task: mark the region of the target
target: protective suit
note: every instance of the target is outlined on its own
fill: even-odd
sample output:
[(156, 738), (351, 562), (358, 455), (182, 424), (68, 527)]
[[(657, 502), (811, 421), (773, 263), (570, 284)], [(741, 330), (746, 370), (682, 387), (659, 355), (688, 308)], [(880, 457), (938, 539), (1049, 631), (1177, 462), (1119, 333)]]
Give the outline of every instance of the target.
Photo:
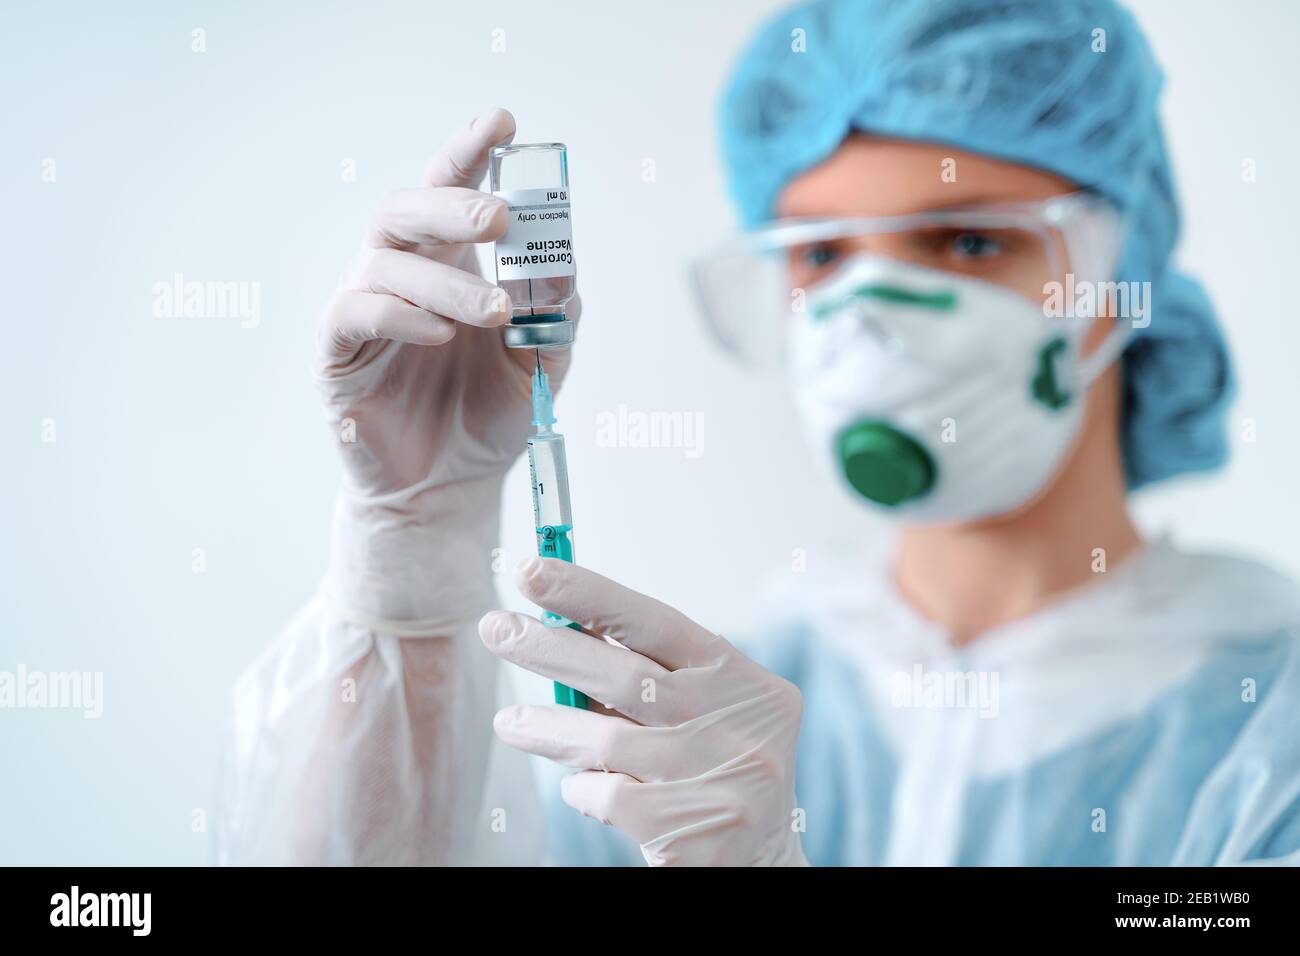
[[(760, 662), (798, 684), (805, 698), (796, 787), (807, 820), (802, 847), (812, 865), (1228, 865), (1250, 862), (1300, 864), (1300, 742), (1293, 710), (1300, 685), (1299, 601), (1294, 584), (1257, 563), (1219, 556), (1186, 554), (1163, 540), (1047, 608), (955, 650), (940, 629), (917, 615), (890, 586), (886, 568), (803, 593), (788, 624), (743, 647)], [(636, 845), (561, 806), (552, 813), (553, 860), (564, 864), (613, 864), (639, 861)]]
[[(1300, 604), (1294, 584), (1253, 561), (1184, 552), (1158, 541), (1090, 585), (959, 650), (888, 587), (885, 569), (826, 582), (782, 601), (786, 613), (764, 636), (737, 642), (754, 660), (798, 685), (806, 703), (796, 756), (803, 850), (813, 865), (928, 864), (1051, 865), (1300, 863), (1300, 736), (1294, 729), (1300, 690)], [(402, 637), (349, 625), (320, 598), (301, 613), (237, 685), (221, 845), (223, 863), (488, 863), (641, 864), (636, 843), (561, 803), (553, 779), (544, 786), (545, 819), (527, 759), (491, 737), (493, 660), (470, 634), (463, 643)]]

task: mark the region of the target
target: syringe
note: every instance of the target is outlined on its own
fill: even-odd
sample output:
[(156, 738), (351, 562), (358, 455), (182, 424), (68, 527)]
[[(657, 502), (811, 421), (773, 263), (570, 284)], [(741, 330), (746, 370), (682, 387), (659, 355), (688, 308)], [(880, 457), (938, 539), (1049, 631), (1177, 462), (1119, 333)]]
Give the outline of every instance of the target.
[[(538, 553), (541, 557), (558, 558), (570, 562), (574, 560), (573, 533), (564, 439), (550, 427), (555, 423), (552, 393), (538, 353), (536, 369), (532, 379), (533, 424), (538, 430), (527, 442)], [(588, 702), (585, 694), (555, 681), (554, 694), (557, 703), (587, 710)], [(581, 625), (546, 610), (542, 619), (547, 627), (567, 627), (581, 631)]]

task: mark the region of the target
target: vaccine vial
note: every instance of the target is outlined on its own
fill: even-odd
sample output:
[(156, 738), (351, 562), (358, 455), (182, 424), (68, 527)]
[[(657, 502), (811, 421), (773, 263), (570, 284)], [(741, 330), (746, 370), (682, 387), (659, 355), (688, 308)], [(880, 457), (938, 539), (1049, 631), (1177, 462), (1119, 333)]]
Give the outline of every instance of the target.
[(494, 254), (497, 284), (510, 296), (513, 306), (511, 321), (504, 329), (505, 343), (512, 348), (547, 348), (567, 346), (574, 340), (574, 324), (565, 313), (576, 289), (573, 251), (566, 146), (560, 143), (499, 145), (489, 152), (489, 181), (492, 194), (504, 200), (510, 209), (507, 233), (495, 243)]

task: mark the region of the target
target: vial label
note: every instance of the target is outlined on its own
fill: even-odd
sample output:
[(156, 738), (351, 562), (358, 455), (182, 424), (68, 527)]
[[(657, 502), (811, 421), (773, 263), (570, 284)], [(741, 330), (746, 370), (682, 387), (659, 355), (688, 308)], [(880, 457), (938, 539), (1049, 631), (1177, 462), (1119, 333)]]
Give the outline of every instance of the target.
[(535, 188), (529, 189), (500, 191), (494, 194), (508, 204), (510, 219), (506, 234), (495, 243), (497, 282), (524, 279), (539, 279), (575, 276), (573, 257), (569, 190), (560, 188)]

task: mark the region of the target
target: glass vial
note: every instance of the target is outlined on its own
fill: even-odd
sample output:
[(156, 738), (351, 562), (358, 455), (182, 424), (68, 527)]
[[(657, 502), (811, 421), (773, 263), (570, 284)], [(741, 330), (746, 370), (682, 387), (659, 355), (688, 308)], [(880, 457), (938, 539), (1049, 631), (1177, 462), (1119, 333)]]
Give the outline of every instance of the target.
[(549, 348), (569, 345), (574, 340), (574, 323), (566, 316), (566, 308), (576, 291), (571, 222), (566, 147), (559, 143), (517, 144), (493, 147), (489, 159), (490, 191), (509, 205), (510, 222), (506, 234), (495, 243), (494, 254), (497, 284), (511, 297), (513, 308), (511, 320), (504, 330), (506, 345), (518, 348)]

